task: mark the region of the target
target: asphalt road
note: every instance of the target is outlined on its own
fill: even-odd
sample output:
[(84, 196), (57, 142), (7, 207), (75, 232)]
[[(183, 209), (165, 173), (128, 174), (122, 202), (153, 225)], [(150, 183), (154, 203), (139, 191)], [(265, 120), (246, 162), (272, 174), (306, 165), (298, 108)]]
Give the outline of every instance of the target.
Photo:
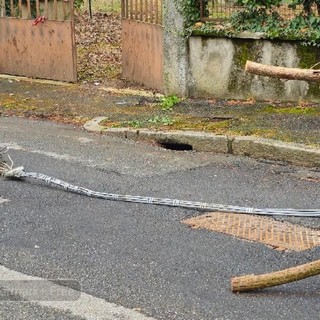
[[(74, 279), (80, 283), (83, 291), (95, 301), (111, 303), (156, 319), (198, 320), (203, 319), (320, 319), (320, 276), (266, 290), (248, 294), (232, 294), (230, 288), (230, 278), (237, 275), (267, 272), (319, 259), (320, 247), (302, 252), (279, 252), (259, 243), (245, 241), (223, 234), (202, 230), (194, 230), (181, 223), (182, 219), (204, 213), (185, 209), (107, 201), (80, 196), (33, 181), (10, 181), (0, 180), (0, 198), (10, 201), (0, 201), (0, 264), (7, 270), (45, 279)], [(10, 153), (16, 166), (23, 165), (27, 171), (39, 172), (99, 191), (162, 197), (255, 207), (279, 207), (320, 208), (319, 188), (318, 169), (308, 169), (209, 153), (181, 152), (166, 150), (154, 146), (97, 135), (89, 134), (78, 128), (46, 122), (39, 122), (16, 118), (0, 118), (0, 144), (13, 143)], [(0, 319), (103, 319), (74, 311), (62, 305), (42, 305), (37, 302), (13, 302), (1, 301)], [(287, 218), (283, 220), (320, 229), (320, 220), (315, 218)], [(104, 319), (131, 319), (119, 316)], [(3, 294), (0, 290), (0, 301)]]

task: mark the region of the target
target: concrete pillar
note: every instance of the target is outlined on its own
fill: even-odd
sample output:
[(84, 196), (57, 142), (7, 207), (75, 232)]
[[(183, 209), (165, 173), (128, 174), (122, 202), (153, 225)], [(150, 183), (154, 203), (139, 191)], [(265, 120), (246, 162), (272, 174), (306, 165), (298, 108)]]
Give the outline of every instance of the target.
[(184, 19), (180, 9), (181, 1), (177, 0), (163, 0), (163, 14), (164, 60), (164, 89), (166, 94), (176, 94), (182, 96), (188, 96), (188, 38), (184, 35), (185, 29)]

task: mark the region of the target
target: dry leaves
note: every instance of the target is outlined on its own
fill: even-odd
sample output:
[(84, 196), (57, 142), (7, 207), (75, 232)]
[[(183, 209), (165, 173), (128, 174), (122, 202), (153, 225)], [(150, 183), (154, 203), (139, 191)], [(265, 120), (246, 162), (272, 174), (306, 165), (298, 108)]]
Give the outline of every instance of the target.
[(106, 83), (111, 79), (117, 78), (121, 72), (121, 19), (118, 14), (106, 13), (94, 13), (91, 20), (87, 12), (76, 13), (75, 22), (75, 34), (77, 50), (77, 57), (78, 77), (79, 81), (85, 82)]

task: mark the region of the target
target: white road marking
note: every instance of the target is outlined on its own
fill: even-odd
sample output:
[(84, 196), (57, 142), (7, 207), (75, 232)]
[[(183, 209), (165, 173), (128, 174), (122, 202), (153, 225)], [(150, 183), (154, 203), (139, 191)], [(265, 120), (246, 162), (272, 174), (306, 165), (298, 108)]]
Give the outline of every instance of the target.
[(0, 197), (0, 204), (6, 202), (11, 200)]
[(2, 148), (6, 146), (9, 146), (9, 149), (16, 150), (24, 150), (24, 148), (15, 143), (9, 142), (5, 143), (0, 143), (0, 148)]
[[(83, 317), (89, 320), (155, 320), (154, 318), (148, 317), (134, 310), (125, 308), (122, 306), (112, 303), (107, 302), (103, 299), (92, 296), (85, 293), (81, 292), (80, 297), (75, 301), (34, 301), (32, 302), (46, 307), (53, 308), (63, 311), (69, 311), (74, 315)], [(37, 277), (27, 275), (7, 268), (3, 266), (0, 266), (0, 287), (3, 287), (7, 291), (13, 294), (17, 294), (22, 298), (26, 299), (31, 297), (26, 290), (24, 294), (24, 288), (17, 292), (17, 286), (13, 287), (11, 281), (20, 281), (41, 280), (41, 289), (42, 291), (44, 286), (46, 292), (65, 292), (67, 287), (58, 285), (50, 281)], [(75, 297), (79, 296), (79, 292), (68, 287), (68, 296), (72, 295)], [(23, 287), (23, 282), (20, 283)]]
[(37, 154), (44, 155), (51, 158), (59, 160), (64, 160), (72, 162), (72, 161), (79, 160), (79, 158), (72, 156), (71, 156), (67, 154), (59, 154), (54, 152), (50, 152), (39, 150), (33, 149), (35, 150), (28, 150), (29, 152)]
[(83, 137), (79, 137), (78, 140), (79, 141), (82, 143), (88, 143), (94, 141), (94, 140), (89, 138)]
[[(34, 149), (26, 149), (15, 143), (9, 144), (11, 143), (0, 143), (0, 148), (10, 145), (9, 149), (14, 150), (21, 150), (32, 153), (37, 154), (43, 155), (54, 159), (61, 160), (65, 160), (71, 162), (75, 161), (79, 161), (78, 157), (71, 156), (67, 154), (59, 154), (54, 152), (50, 152)], [(94, 166), (95, 162), (92, 160), (87, 160), (85, 161), (81, 160), (81, 162), (90, 166)]]

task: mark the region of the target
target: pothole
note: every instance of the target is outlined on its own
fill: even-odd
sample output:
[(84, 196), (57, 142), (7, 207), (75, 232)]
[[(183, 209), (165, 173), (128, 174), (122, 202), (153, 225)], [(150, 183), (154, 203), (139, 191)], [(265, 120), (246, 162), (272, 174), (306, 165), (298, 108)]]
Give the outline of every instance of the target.
[(219, 232), (252, 241), (263, 243), (272, 247), (278, 250), (284, 250), (301, 251), (310, 249), (316, 246), (320, 246), (320, 230), (316, 230), (285, 222), (277, 221), (271, 218), (262, 217), (253, 215), (216, 212), (206, 214), (181, 221), (193, 228), (201, 228)]
[(163, 148), (166, 149), (178, 151), (191, 151), (193, 150), (193, 146), (189, 144), (185, 143), (181, 143), (173, 141), (157, 141), (158, 146)]

